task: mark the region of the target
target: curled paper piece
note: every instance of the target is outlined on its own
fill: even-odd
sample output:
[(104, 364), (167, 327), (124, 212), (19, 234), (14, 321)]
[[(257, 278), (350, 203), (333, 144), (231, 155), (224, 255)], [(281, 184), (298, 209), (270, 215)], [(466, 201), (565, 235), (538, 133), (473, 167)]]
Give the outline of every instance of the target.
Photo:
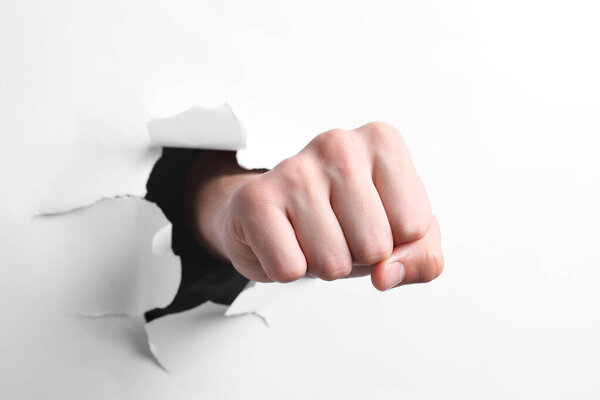
[(174, 255), (172, 249), (171, 245), (172, 237), (172, 224), (168, 224), (163, 227), (158, 231), (157, 231), (152, 240), (152, 250), (154, 254), (158, 256), (169, 255)]
[(237, 150), (246, 148), (246, 133), (228, 104), (224, 103), (214, 108), (206, 108), (194, 107), (173, 117), (158, 119), (153, 119), (148, 122), (148, 128), (152, 144), (156, 146), (187, 148), (204, 148), (218, 150)]
[[(143, 189), (156, 162), (160, 157), (160, 147), (226, 150), (235, 151), (246, 147), (246, 133), (227, 103), (214, 108), (193, 107), (173, 117), (150, 120), (147, 124), (151, 141), (130, 147), (121, 147), (87, 136), (74, 146), (73, 152), (77, 157), (77, 168), (71, 168), (64, 174), (57, 176), (57, 187), (66, 189), (54, 191), (42, 204), (35, 214), (47, 222), (63, 227), (67, 231), (81, 233), (73, 238), (71, 257), (75, 260), (86, 260), (82, 263), (73, 263), (74, 267), (66, 273), (63, 282), (65, 286), (64, 311), (69, 315), (100, 319), (113, 317), (142, 319), (145, 312), (151, 309), (166, 307), (176, 295), (181, 279), (181, 259), (172, 252), (172, 227), (159, 207), (144, 198)], [(96, 166), (108, 166), (105, 179), (97, 179)], [(159, 340), (155, 348), (150, 340), (148, 354), (163, 350), (164, 343)], [(219, 306), (218, 310), (224, 318), (225, 306)]]

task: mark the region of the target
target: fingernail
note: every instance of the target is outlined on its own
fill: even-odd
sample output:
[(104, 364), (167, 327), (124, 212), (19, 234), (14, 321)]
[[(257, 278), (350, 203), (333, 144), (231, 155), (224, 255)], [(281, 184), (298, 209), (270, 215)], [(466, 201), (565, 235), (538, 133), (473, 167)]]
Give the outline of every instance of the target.
[(405, 276), (405, 271), (404, 267), (402, 263), (398, 261), (394, 261), (386, 265), (385, 277), (386, 279), (386, 290), (387, 290), (397, 285), (403, 281)]

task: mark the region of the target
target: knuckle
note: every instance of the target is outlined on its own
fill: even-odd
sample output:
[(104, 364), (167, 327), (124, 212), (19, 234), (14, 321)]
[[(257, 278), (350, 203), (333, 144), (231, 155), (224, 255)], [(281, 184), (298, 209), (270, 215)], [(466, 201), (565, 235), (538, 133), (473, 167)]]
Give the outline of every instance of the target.
[(274, 168), (278, 171), (280, 176), (287, 187), (293, 190), (300, 190), (305, 191), (309, 189), (314, 182), (313, 173), (309, 163), (304, 159), (299, 156), (295, 156), (282, 161)]
[(235, 199), (238, 203), (245, 204), (252, 204), (258, 202), (260, 202), (265, 199), (265, 186), (260, 177), (258, 177), (246, 183), (236, 190), (236, 191), (233, 195), (232, 200)]
[(230, 207), (233, 213), (245, 221), (253, 220), (249, 216), (261, 215), (277, 205), (279, 196), (276, 189), (261, 176), (259, 176), (246, 183), (235, 191), (230, 200)]
[(301, 266), (295, 266), (287, 265), (276, 268), (268, 277), (277, 282), (284, 283), (288, 283), (299, 279), (303, 277), (306, 273), (306, 269)]
[(354, 256), (356, 262), (362, 264), (374, 264), (385, 259), (391, 254), (393, 249), (393, 245), (391, 241), (385, 240), (380, 239), (367, 242), (361, 245)]
[(340, 154), (335, 150), (339, 149), (346, 150), (350, 146), (352, 139), (350, 132), (340, 129), (333, 129), (320, 134), (316, 137), (313, 143), (315, 149), (322, 157), (333, 156)]
[(365, 126), (368, 133), (370, 142), (374, 145), (378, 147), (387, 149), (392, 148), (397, 148), (404, 145), (403, 139), (400, 133), (391, 125), (382, 121), (374, 121), (369, 123)]
[(343, 257), (334, 256), (332, 257), (328, 257), (324, 259), (320, 262), (317, 275), (322, 279), (328, 281), (332, 281), (337, 279), (341, 279), (349, 275), (352, 271), (352, 267), (351, 262), (349, 262)]
[(342, 143), (347, 142), (350, 137), (349, 132), (343, 129), (335, 128), (322, 133), (318, 135), (315, 141), (315, 146), (325, 148), (334, 147)]
[(383, 121), (371, 121), (365, 125), (369, 132), (374, 135), (382, 135), (382, 137), (386, 137), (390, 135), (395, 136), (399, 136), (399, 132), (397, 131), (395, 127), (390, 124)]
[(328, 171), (330, 171), (335, 176), (347, 179), (355, 175), (356, 169), (357, 149), (354, 137), (349, 132), (338, 129), (334, 129), (321, 134), (315, 146), (315, 150), (319, 159)]
[(428, 219), (423, 219), (410, 222), (403, 221), (395, 224), (395, 241), (399, 244), (412, 242), (420, 239), (424, 237), (428, 232), (431, 226), (431, 221)]

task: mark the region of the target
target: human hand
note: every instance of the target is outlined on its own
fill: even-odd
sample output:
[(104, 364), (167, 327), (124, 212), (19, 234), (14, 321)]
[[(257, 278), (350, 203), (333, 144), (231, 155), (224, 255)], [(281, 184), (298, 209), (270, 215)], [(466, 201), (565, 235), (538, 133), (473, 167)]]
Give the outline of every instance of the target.
[(217, 240), (212, 240), (217, 252), (225, 256), (241, 274), (252, 280), (262, 282), (291, 282), (306, 275), (331, 280), (371, 273), (372, 284), (381, 291), (404, 284), (431, 281), (442, 272), (444, 262), (440, 240), (440, 228), (431, 211), (426, 191), (417, 173), (408, 150), (399, 132), (389, 124), (373, 122), (353, 130), (334, 129), (318, 135), (296, 155), (281, 162), (268, 172), (247, 177), (211, 214)]

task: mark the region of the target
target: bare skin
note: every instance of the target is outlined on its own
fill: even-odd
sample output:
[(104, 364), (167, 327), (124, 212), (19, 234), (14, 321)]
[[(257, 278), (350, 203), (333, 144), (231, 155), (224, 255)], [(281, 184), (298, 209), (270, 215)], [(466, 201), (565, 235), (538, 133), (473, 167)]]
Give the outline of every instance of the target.
[(192, 167), (186, 188), (186, 208), (190, 228), (199, 243), (217, 257), (231, 262), (238, 272), (252, 280), (262, 282), (290, 282), (305, 276), (331, 280), (370, 274), (374, 287), (382, 291), (405, 284), (431, 281), (442, 273), (444, 261), (441, 246), (439, 225), (431, 211), (426, 190), (416, 171), (409, 152), (400, 134), (394, 127), (382, 122), (373, 122), (349, 131), (334, 129), (316, 136), (296, 155), (282, 161), (269, 171), (247, 170), (238, 166), (233, 152), (217, 151), (202, 151)]

